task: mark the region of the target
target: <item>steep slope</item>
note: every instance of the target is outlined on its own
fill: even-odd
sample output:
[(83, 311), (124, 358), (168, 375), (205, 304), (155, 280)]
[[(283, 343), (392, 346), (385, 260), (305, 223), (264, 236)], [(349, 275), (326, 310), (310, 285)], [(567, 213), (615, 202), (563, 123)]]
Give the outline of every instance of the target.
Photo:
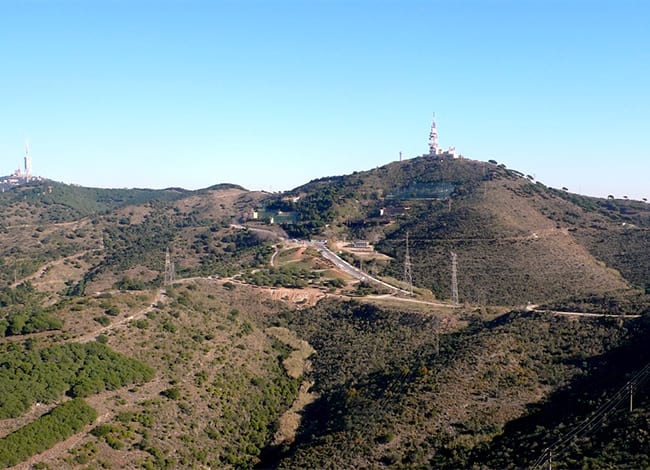
[[(178, 284), (154, 295), (153, 291), (106, 292), (99, 296), (76, 296), (58, 304), (49, 311), (64, 322), (63, 331), (29, 334), (0, 341), (1, 383), (4, 393), (0, 402), (3, 412), (22, 398), (28, 404), (0, 420), (0, 453), (4, 458), (7, 445), (17, 440), (6, 436), (38, 418), (65, 399), (63, 394), (86, 397), (88, 404), (98, 412), (88, 425), (74, 431), (73, 441), (62, 441), (52, 449), (32, 458), (30, 464), (46, 463), (53, 468), (117, 467), (122, 468), (249, 468), (258, 461), (261, 449), (273, 443), (281, 415), (291, 407), (302, 381), (302, 370), (293, 361), (291, 370), (285, 361), (300, 342), (287, 331), (284, 335), (269, 329), (273, 318), (288, 307), (246, 286), (233, 287), (214, 281), (197, 281)], [(25, 388), (24, 399), (12, 382), (25, 377), (34, 382), (33, 391)], [(129, 379), (142, 363), (146, 364), (146, 380), (118, 380), (125, 374)], [(77, 351), (99, 351), (87, 360), (80, 378), (74, 374), (84, 356)], [(111, 350), (121, 354), (115, 357), (123, 362), (104, 364), (115, 355)], [(83, 393), (78, 390), (78, 382), (85, 386)]]
[(569, 295), (619, 291), (628, 287), (626, 281), (616, 272), (608, 268), (590, 253), (570, 231), (567, 225), (556, 222), (545, 216), (536, 208), (535, 200), (518, 194), (522, 186), (530, 183), (508, 180), (484, 181), (482, 189), (469, 196), (451, 201), (451, 208), (422, 208), (414, 216), (415, 220), (409, 221), (387, 237), (380, 247), (399, 259), (399, 253), (403, 253), (405, 233), (410, 232), (414, 277), (418, 283), (429, 283), (440, 296), (449, 298), (451, 272), (450, 251), (458, 255), (458, 280), (460, 299), (474, 303), (526, 304), (565, 298)]
[[(307, 423), (296, 445), (278, 464), (280, 468), (373, 468), (381, 466), (410, 467), (465, 468), (491, 461), (490, 468), (503, 468), (509, 465), (526, 466), (538, 458), (543, 448), (533, 435), (513, 452), (518, 460), (492, 460), (479, 452), (489, 445), (495, 445), (494, 455), (498, 455), (498, 436), (512, 436), (507, 445), (517, 444), (517, 435), (510, 433), (509, 423), (528, 415), (529, 431), (541, 432), (534, 425), (544, 423), (547, 432), (552, 434), (553, 424), (571, 421), (559, 411), (554, 412), (555, 421), (545, 422), (544, 401), (549, 396), (553, 406), (566, 410), (567, 404), (559, 397), (584, 383), (599, 384), (604, 376), (612, 387), (624, 385), (629, 371), (643, 360), (624, 365), (635, 352), (647, 358), (647, 348), (641, 340), (647, 333), (647, 322), (642, 324), (595, 320), (577, 321), (560, 317), (510, 313), (491, 321), (474, 321), (469, 327), (453, 333), (442, 329), (438, 351), (433, 318), (389, 314), (380, 310), (321, 303), (313, 311), (295, 312), (289, 318), (289, 326), (313, 345), (317, 352), (314, 358), (315, 389), (322, 397), (306, 410)], [(584, 399), (584, 408), (574, 414), (585, 416), (603, 388)], [(541, 411), (531, 405), (541, 403)]]

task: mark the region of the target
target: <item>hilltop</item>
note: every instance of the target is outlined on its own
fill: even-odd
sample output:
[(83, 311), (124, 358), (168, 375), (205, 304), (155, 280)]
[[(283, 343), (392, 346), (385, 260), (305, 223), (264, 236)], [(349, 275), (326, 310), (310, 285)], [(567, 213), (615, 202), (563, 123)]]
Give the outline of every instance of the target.
[[(0, 193), (0, 389), (0, 467), (14, 463), (17, 457), (54, 468), (108, 467), (318, 468), (377, 467), (495, 468), (532, 466), (566, 429), (581, 423), (650, 361), (647, 344), (650, 277), (649, 245), (650, 207), (639, 201), (592, 198), (554, 189), (495, 162), (425, 156), (349, 175), (321, 178), (279, 195), (252, 191), (233, 184), (219, 184), (197, 191), (87, 188), (37, 180)], [(554, 457), (563, 464), (647, 466), (639, 427), (649, 419), (644, 382), (638, 379), (635, 414), (616, 409), (598, 429), (630, 438), (615, 453), (602, 432)], [(459, 305), (451, 302), (451, 251), (456, 252)], [(404, 279), (407, 237), (414, 286)], [(26, 435), (45, 435), (35, 446), (24, 446)]]
[(458, 282), (461, 301), (482, 304), (507, 304), (516, 305), (564, 299), (573, 295), (605, 294), (635, 287), (645, 288), (650, 271), (649, 264), (639, 255), (649, 248), (650, 206), (641, 202), (586, 197), (547, 187), (516, 171), (494, 163), (428, 156), (390, 164), (374, 170), (313, 181), (290, 192), (298, 201), (294, 202), (278, 199), (274, 207), (297, 212), (298, 221), (282, 225), (294, 234), (320, 233), (328, 239), (367, 240), (375, 244), (377, 249), (394, 259), (390, 264), (377, 267), (383, 274), (402, 278), (407, 232), (409, 236), (414, 284), (433, 290), (441, 298), (451, 298), (451, 250), (458, 255)]

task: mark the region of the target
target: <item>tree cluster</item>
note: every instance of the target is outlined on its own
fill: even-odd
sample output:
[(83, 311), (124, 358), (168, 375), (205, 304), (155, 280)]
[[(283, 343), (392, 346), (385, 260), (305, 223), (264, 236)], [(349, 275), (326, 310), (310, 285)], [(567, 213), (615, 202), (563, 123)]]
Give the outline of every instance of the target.
[(77, 398), (66, 402), (55, 408), (49, 413), (44, 415), (0, 440), (0, 468), (6, 468), (17, 464), (32, 456), (52, 447), (56, 443), (82, 430), (85, 426), (94, 422), (97, 417), (97, 412), (82, 399)]
[(84, 344), (73, 343), (61, 345), (55, 345), (39, 350), (30, 350), (15, 344), (6, 345), (0, 355), (0, 419), (20, 416), (35, 402), (52, 402), (58, 399), (65, 393), (74, 397), (84, 397), (106, 390), (113, 390), (131, 383), (145, 382), (153, 378), (153, 370), (141, 362), (126, 357), (111, 350), (108, 346), (95, 342)]
[(59, 319), (48, 313), (41, 307), (40, 302), (42, 295), (35, 291), (30, 283), (24, 283), (14, 289), (10, 288), (6, 288), (0, 291), (0, 337), (26, 334), (50, 330), (55, 330), (63, 327), (63, 322)]

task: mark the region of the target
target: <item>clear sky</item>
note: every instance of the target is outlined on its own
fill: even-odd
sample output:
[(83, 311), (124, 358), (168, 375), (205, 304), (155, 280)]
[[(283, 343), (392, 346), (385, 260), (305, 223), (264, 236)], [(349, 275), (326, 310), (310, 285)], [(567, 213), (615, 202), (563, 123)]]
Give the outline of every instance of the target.
[(194, 189), (222, 182), (238, 183), (250, 189), (286, 190), (318, 177), (369, 169), (397, 159), (401, 150), (406, 158), (425, 154), (432, 113), (436, 111), (441, 147), (453, 145), (462, 153), (477, 160), (496, 159), (547, 184), (587, 194), (650, 197), (650, 1), (640, 0), (390, 0), (234, 0), (230, 1), (166, 0), (0, 0), (0, 174), (8, 174), (22, 164), (25, 137), (29, 137), (35, 174), (70, 183), (106, 187), (182, 187)]

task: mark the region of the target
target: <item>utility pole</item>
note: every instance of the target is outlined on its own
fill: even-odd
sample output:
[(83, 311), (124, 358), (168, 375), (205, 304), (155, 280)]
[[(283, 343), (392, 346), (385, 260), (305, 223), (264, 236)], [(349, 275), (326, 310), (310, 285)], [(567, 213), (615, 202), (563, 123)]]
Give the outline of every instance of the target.
[(452, 275), (451, 280), (452, 298), (452, 302), (457, 305), (459, 302), (458, 286), (457, 279), (457, 257), (456, 252), (450, 251), (452, 263)]
[(175, 270), (173, 262), (172, 263), (171, 258), (168, 247), (166, 253), (165, 263), (164, 284), (166, 285), (170, 285), (174, 282), (175, 278)]
[(408, 285), (408, 289), (412, 297), (413, 293), (413, 288), (412, 273), (410, 256), (409, 245), (409, 232), (406, 232), (406, 237), (405, 241), (406, 243), (404, 265), (404, 280)]

